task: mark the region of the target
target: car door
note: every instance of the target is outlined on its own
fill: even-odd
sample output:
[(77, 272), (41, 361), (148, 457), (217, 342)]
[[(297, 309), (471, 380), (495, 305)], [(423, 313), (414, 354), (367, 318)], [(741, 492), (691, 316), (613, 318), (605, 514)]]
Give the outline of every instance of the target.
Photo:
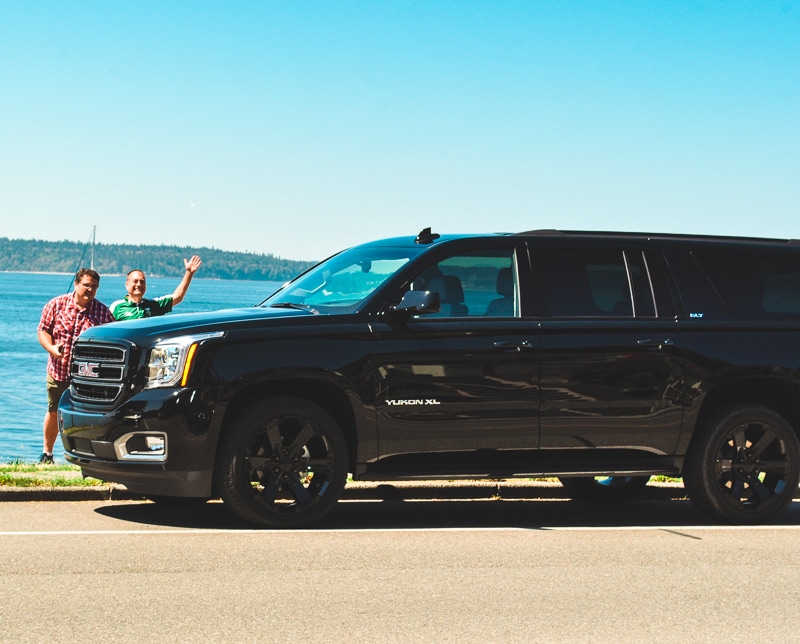
[(532, 250), (534, 273), (539, 295), (537, 302), (541, 316), (541, 449), (598, 449), (631, 448), (657, 454), (672, 454), (681, 430), (682, 409), (681, 400), (682, 368), (675, 354), (676, 326), (659, 255), (646, 246), (541, 244)]
[[(438, 293), (442, 308), (437, 313), (408, 316), (387, 314), (374, 328), (373, 359), (376, 394), (375, 402), (381, 460), (421, 452), (435, 452), (442, 456), (459, 454), (462, 459), (503, 461), (514, 458), (515, 452), (537, 448), (538, 440), (538, 359), (536, 353), (536, 324), (520, 316), (520, 265), (527, 266), (527, 257), (510, 241), (498, 247), (465, 249), (442, 256), (424, 266), (404, 284), (395, 301), (407, 290), (420, 290)], [(491, 457), (480, 453), (491, 449)]]

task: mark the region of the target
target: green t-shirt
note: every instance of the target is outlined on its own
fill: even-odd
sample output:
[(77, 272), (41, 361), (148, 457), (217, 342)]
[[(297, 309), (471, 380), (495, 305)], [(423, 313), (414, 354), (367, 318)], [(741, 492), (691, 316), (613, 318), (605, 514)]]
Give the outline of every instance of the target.
[(143, 299), (138, 303), (131, 301), (127, 295), (124, 298), (115, 302), (109, 307), (115, 320), (128, 320), (160, 316), (172, 311), (173, 296), (164, 296), (154, 299)]

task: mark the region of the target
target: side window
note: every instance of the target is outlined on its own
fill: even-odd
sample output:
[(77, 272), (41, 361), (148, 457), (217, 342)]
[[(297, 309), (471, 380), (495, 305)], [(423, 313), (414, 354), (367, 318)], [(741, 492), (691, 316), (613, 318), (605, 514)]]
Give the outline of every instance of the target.
[(441, 308), (439, 313), (426, 315), (425, 317), (473, 317), (477, 316), (512, 317), (519, 315), (519, 303), (515, 263), (513, 250), (474, 251), (452, 256), (427, 267), (411, 281), (411, 290), (425, 290), (439, 293)]
[(709, 250), (694, 251), (695, 258), (711, 281), (730, 315), (739, 318), (762, 318), (796, 316), (800, 315), (800, 257), (795, 253), (749, 251)]
[(543, 280), (546, 303), (549, 315), (556, 317), (612, 317), (633, 315), (633, 306), (624, 255), (622, 251), (610, 249), (560, 248), (534, 251), (535, 262)]
[(766, 275), (764, 285), (763, 307), (766, 314), (777, 314), (800, 315), (800, 270)]
[(678, 248), (670, 248), (665, 251), (665, 258), (670, 271), (677, 285), (677, 290), (685, 313), (689, 318), (711, 320), (725, 319), (725, 315), (722, 303), (717, 292), (709, 281), (707, 273), (703, 271), (692, 252), (686, 249)]
[(668, 314), (668, 307), (664, 306), (665, 311), (659, 312), (656, 307), (650, 269), (645, 252), (635, 250), (580, 248), (551, 248), (534, 250), (534, 263), (541, 280), (544, 298), (541, 308), (542, 314), (557, 317), (630, 317), (645, 318)]

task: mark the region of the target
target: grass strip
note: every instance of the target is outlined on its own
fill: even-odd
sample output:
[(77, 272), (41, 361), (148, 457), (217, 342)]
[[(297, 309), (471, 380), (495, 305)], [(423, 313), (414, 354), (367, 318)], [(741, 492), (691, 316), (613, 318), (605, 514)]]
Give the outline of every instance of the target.
[(19, 487), (94, 487), (108, 485), (103, 481), (93, 478), (71, 477), (58, 476), (50, 477), (24, 476), (12, 476), (6, 473), (0, 473), (0, 486)]
[(17, 487), (94, 487), (108, 485), (104, 481), (91, 477), (83, 478), (80, 474), (80, 467), (69, 464), (61, 464), (43, 465), (27, 463), (17, 460), (0, 465), (0, 486)]

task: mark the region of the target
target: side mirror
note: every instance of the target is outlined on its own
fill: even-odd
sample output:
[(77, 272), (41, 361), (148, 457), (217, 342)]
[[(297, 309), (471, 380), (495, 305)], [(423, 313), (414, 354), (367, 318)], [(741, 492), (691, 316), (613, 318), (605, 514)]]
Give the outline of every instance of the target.
[(411, 314), (425, 314), (436, 313), (440, 311), (440, 298), (438, 292), (409, 290), (403, 296), (400, 302), (394, 308), (395, 311)]

